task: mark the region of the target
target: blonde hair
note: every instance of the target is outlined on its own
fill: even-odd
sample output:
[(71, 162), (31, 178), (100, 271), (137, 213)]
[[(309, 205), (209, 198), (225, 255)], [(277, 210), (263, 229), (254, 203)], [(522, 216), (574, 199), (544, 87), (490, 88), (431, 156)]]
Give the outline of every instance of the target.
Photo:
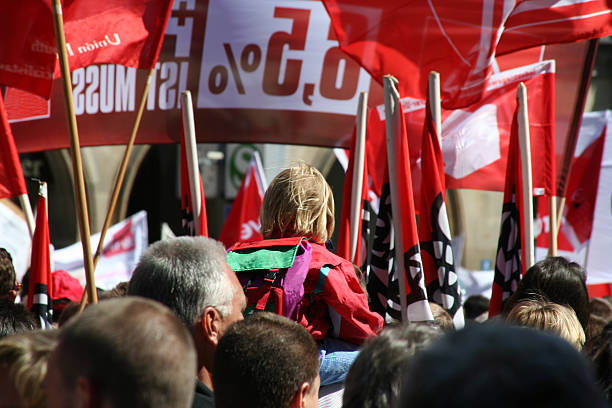
[(554, 332), (572, 344), (580, 351), (585, 342), (585, 333), (579, 321), (575, 312), (570, 307), (542, 300), (536, 300), (535, 299), (522, 301), (514, 306), (506, 318), (508, 322), (537, 329)]
[(32, 408), (46, 406), (46, 394), (43, 384), (47, 369), (47, 364), (49, 357), (57, 342), (57, 330), (36, 330), (12, 335), (0, 339), (0, 369), (7, 371), (14, 384), (20, 399), (21, 407)]
[(334, 201), (331, 189), (322, 174), (316, 168), (304, 163), (284, 170), (276, 176), (267, 189), (263, 201), (260, 214), (263, 238), (282, 238), (296, 236), (303, 236), (318, 242), (324, 242), (331, 238), (334, 228)]

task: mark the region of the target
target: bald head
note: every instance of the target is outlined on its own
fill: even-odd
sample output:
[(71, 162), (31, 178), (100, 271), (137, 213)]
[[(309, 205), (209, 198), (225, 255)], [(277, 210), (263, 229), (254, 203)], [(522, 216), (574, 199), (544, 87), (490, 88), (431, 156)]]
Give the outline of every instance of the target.
[(49, 392), (50, 407), (66, 407), (93, 400), (104, 401), (114, 407), (189, 407), (192, 399), (196, 368), (196, 357), (192, 339), (188, 331), (168, 308), (154, 301), (133, 297), (113, 299), (91, 306), (64, 326), (61, 330), (58, 345), (52, 356), (47, 381)]

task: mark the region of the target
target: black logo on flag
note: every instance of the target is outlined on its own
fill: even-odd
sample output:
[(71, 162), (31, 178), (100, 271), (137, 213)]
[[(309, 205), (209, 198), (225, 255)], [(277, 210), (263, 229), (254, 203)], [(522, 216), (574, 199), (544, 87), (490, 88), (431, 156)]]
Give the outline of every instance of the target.
[(502, 299), (508, 298), (516, 289), (520, 280), (522, 272), (521, 236), (520, 219), (520, 215), (515, 202), (516, 198), (515, 194), (513, 193), (511, 202), (504, 203), (502, 210), (502, 219), (495, 268), (494, 283), (502, 288), (503, 295)]
[(368, 276), (367, 288), (370, 298), (370, 309), (379, 314), (387, 321), (393, 320), (401, 320), (401, 312), (399, 290), (399, 284), (393, 268), (394, 245), (392, 231), (392, 221), (390, 188), (387, 182), (382, 188), (379, 211), (377, 215), (371, 254), (370, 257), (370, 272)]
[(434, 200), (430, 213), (431, 219), (430, 219), (432, 230), (432, 240), (423, 242), (421, 244), (422, 249), (428, 253), (434, 261), (435, 266), (438, 275), (438, 279), (434, 279), (427, 287), (427, 291), (429, 298), (444, 306), (451, 316), (454, 316), (461, 305), (461, 301), (458, 283), (458, 278), (455, 271), (453, 251), (451, 246), (450, 231), (446, 209), (442, 193), (439, 193)]
[(404, 261), (406, 272), (406, 279), (407, 284), (410, 289), (410, 293), (407, 294), (407, 305), (421, 301), (427, 301), (426, 292), (424, 286), (424, 281), (421, 257), (420, 252), (419, 245), (416, 245), (408, 249), (404, 255)]

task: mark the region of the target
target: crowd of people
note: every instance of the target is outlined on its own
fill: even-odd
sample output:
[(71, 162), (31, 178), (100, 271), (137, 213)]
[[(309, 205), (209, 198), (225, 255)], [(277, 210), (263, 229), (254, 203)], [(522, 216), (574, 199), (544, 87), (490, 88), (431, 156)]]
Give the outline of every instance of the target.
[(322, 175), (310, 165), (300, 165), (281, 172), (267, 190), (262, 207), (263, 241), (228, 248), (208, 237), (178, 237), (153, 243), (143, 254), (130, 279), (79, 313), (78, 303), (69, 303), (57, 317), (57, 329), (41, 330), (38, 320), (20, 303), (15, 302), (19, 289), (9, 253), (0, 249), (0, 407), (208, 407), (305, 408), (334, 406), (350, 408), (415, 407), (607, 407), (612, 400), (612, 298), (589, 299), (584, 268), (561, 257), (548, 257), (527, 270), (514, 294), (505, 301), (503, 314), (487, 319), (488, 300), (476, 296), (464, 302), (465, 328), (455, 329), (451, 316), (439, 305), (430, 301), (434, 321), (383, 324), (383, 318), (369, 309), (367, 293), (352, 264), (329, 251), (325, 245), (333, 230), (334, 204), (330, 189)]

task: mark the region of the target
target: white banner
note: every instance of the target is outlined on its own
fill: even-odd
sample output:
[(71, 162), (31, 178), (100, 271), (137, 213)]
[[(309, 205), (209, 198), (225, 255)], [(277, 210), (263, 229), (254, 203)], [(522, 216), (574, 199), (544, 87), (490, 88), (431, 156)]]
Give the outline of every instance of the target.
[(31, 248), (31, 240), (27, 225), (24, 219), (17, 215), (18, 208), (13, 209), (10, 207), (16, 207), (7, 199), (0, 202), (0, 232), (0, 247), (5, 248), (11, 256), (17, 277), (20, 282), (30, 264)]
[(246, 2), (242, 0), (209, 0), (197, 103), (197, 108), (234, 108), (273, 109), (336, 113), (353, 115), (356, 111), (359, 92), (369, 90), (370, 76), (366, 71), (360, 68), (345, 54), (340, 51), (331, 28), (329, 17), (321, 2), (305, 1), (280, 2), (276, 0), (262, 0)]
[[(129, 280), (132, 272), (142, 254), (148, 245), (147, 215), (145, 211), (141, 211), (110, 227), (106, 235), (102, 255), (97, 265), (95, 273), (95, 282), (96, 286), (105, 290), (111, 289), (120, 282)], [(70, 246), (55, 251), (52, 256), (52, 270), (64, 269), (79, 280), (84, 287), (86, 281), (84, 271), (82, 247), (80, 241)], [(94, 252), (98, 245), (100, 233), (91, 236), (91, 246)]]

